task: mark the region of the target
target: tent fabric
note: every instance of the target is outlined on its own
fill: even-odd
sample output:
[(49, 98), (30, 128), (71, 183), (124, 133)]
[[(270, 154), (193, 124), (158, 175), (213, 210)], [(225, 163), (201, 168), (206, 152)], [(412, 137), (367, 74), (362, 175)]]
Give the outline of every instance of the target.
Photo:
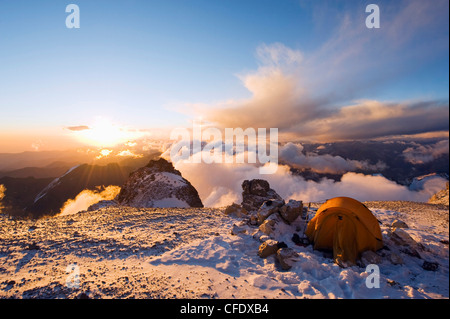
[(378, 221), (369, 209), (362, 203), (352, 198), (346, 197), (337, 197), (327, 201), (320, 207), (315, 216), (308, 224), (305, 234), (313, 244), (314, 249), (321, 250), (333, 250), (333, 257), (338, 264), (355, 264), (357, 259), (361, 253), (367, 250), (377, 251), (383, 247), (382, 236)]

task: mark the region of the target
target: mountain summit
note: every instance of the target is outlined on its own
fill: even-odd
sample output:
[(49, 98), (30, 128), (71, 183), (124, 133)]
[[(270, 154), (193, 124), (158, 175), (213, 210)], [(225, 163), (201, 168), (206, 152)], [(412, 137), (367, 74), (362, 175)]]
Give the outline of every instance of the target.
[(152, 160), (145, 166), (131, 173), (128, 179), (122, 187), (117, 199), (120, 205), (135, 207), (204, 207), (196, 189), (187, 180), (182, 177), (180, 172), (174, 168), (172, 164), (161, 157), (159, 160)]

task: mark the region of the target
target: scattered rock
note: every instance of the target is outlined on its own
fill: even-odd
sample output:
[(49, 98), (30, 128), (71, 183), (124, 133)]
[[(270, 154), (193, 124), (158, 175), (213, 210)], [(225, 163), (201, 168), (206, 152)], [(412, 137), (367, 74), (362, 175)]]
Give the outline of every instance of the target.
[(269, 238), (266, 234), (262, 232), (259, 229), (255, 231), (252, 235), (253, 239), (257, 240), (261, 242), (263, 242), (268, 239), (265, 238)]
[(268, 240), (264, 242), (259, 246), (258, 255), (262, 258), (266, 258), (271, 255), (276, 253), (279, 248), (278, 246), (278, 242), (274, 240)]
[(401, 246), (400, 251), (406, 254), (414, 257), (421, 258), (419, 251), (421, 251), (424, 249), (423, 245), (416, 242), (407, 232), (400, 228), (396, 228), (394, 231), (389, 234), (389, 236), (394, 243), (399, 246)]
[(234, 224), (232, 228), (231, 233), (233, 235), (237, 235), (246, 233), (246, 228), (242, 226), (237, 226), (239, 225)]
[(407, 224), (404, 222), (400, 220), (394, 220), (392, 224), (391, 225), (392, 228), (409, 228)]
[(278, 212), (280, 208), (284, 205), (284, 200), (280, 199), (282, 200), (272, 199), (274, 200), (270, 200), (264, 201), (264, 202), (258, 210), (257, 216), (258, 218), (258, 223), (261, 224), (271, 215), (274, 213)]
[(392, 264), (396, 265), (400, 265), (404, 263), (402, 257), (395, 253), (391, 253), (389, 257), (389, 261), (390, 260)]
[(242, 195), (243, 200), (241, 204), (244, 209), (249, 212), (256, 212), (261, 206), (264, 202), (271, 199), (278, 200), (282, 200), (282, 198), (277, 194), (275, 190), (271, 189), (269, 184), (267, 181), (260, 179), (255, 179), (251, 180), (245, 180), (242, 185), (243, 190)]
[(227, 215), (232, 215), (240, 218), (248, 216), (248, 213), (241, 205), (234, 203), (231, 205), (227, 206), (224, 212)]
[(370, 250), (367, 250), (361, 254), (361, 258), (362, 262), (366, 265), (373, 264), (379, 264), (382, 262), (382, 258), (376, 253)]
[(287, 244), (283, 242), (278, 242), (278, 245), (277, 245), (279, 249), (282, 248), (288, 248)]
[(29, 250), (39, 250), (40, 248), (34, 241), (33, 243), (28, 245), (26, 249)]
[(390, 237), (397, 245), (404, 246), (416, 247), (418, 245), (416, 241), (406, 232), (402, 229), (401, 228), (397, 228), (389, 234)]
[(282, 220), (281, 217), (277, 214), (273, 214), (263, 221), (263, 223), (259, 226), (259, 230), (265, 234), (270, 236), (271, 235), (272, 235), (276, 228), (276, 225), (283, 221)]
[(293, 249), (289, 248), (281, 248), (277, 250), (277, 258), (279, 261), (283, 270), (289, 270), (293, 265), (296, 261), (298, 257), (298, 255)]
[(279, 211), (282, 218), (289, 223), (291, 223), (297, 219), (298, 217), (302, 215), (303, 209), (303, 205), (302, 201), (290, 200), (289, 201), (289, 202), (280, 208)]
[(422, 267), (424, 270), (431, 271), (436, 271), (438, 269), (439, 265), (438, 263), (432, 262), (424, 261)]
[(387, 279), (387, 283), (392, 287), (402, 287), (399, 285), (401, 284), (396, 281), (391, 279)]
[(300, 237), (297, 233), (294, 233), (291, 239), (296, 245), (301, 246), (305, 246), (309, 245), (309, 241), (308, 238), (304, 238)]
[(273, 219), (266, 219), (259, 227), (259, 231), (267, 235), (271, 235), (272, 234), (274, 230), (275, 222)]

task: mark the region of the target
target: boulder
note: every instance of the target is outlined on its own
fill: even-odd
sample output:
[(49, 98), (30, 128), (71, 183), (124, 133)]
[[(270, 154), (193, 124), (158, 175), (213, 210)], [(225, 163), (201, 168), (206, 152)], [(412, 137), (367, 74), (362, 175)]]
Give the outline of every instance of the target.
[(400, 220), (394, 220), (392, 224), (391, 225), (392, 228), (409, 228), (407, 224), (404, 222)]
[(248, 214), (248, 213), (241, 205), (234, 203), (231, 205), (227, 206), (224, 212), (225, 214), (230, 216), (230, 215), (241, 218), (249, 215)]
[(275, 227), (275, 221), (273, 220), (265, 220), (259, 227), (259, 231), (260, 231), (265, 234), (270, 236), (273, 232)]
[(258, 218), (257, 213), (251, 213), (250, 216), (249, 220), (249, 224), (254, 226), (258, 225)]
[(281, 217), (277, 214), (273, 214), (271, 215), (263, 221), (263, 223), (259, 226), (259, 230), (265, 234), (270, 236), (271, 235), (272, 235), (276, 228), (277, 224), (278, 224), (283, 221), (282, 220)]
[(301, 216), (303, 211), (303, 205), (302, 201), (290, 200), (289, 201), (289, 202), (282, 206), (279, 210), (280, 214), (283, 219), (289, 223), (291, 223)]
[(260, 208), (258, 210), (257, 215), (258, 219), (258, 223), (261, 224), (271, 215), (274, 213), (278, 212), (280, 208), (284, 205), (284, 200), (280, 200), (274, 199), (275, 200), (270, 200), (264, 201)]
[(256, 212), (261, 206), (264, 202), (271, 199), (278, 200), (282, 200), (282, 198), (277, 194), (275, 190), (271, 189), (269, 184), (267, 181), (260, 179), (254, 179), (252, 180), (245, 180), (242, 184), (242, 190), (243, 188), (242, 196), (243, 200), (241, 204), (244, 209), (249, 212)]
[(298, 257), (298, 255), (293, 249), (289, 248), (281, 248), (277, 250), (277, 259), (278, 259), (283, 270), (289, 270), (293, 265), (296, 261)]
[(407, 232), (400, 228), (395, 228), (389, 235), (393, 242), (398, 245), (401, 246), (408, 246), (413, 248), (418, 247), (418, 244)]
[(361, 254), (361, 259), (365, 265), (374, 264), (379, 264), (383, 261), (382, 260), (381, 256), (374, 252), (370, 250), (367, 250)]
[(421, 254), (420, 253), (424, 248), (422, 244), (416, 242), (407, 232), (400, 228), (395, 228), (389, 235), (391, 239), (396, 245), (400, 246), (400, 251), (406, 254), (414, 257), (421, 258)]
[(278, 246), (278, 242), (274, 240), (269, 239), (261, 244), (259, 247), (258, 254), (261, 258), (266, 258), (271, 255), (276, 253), (279, 248)]

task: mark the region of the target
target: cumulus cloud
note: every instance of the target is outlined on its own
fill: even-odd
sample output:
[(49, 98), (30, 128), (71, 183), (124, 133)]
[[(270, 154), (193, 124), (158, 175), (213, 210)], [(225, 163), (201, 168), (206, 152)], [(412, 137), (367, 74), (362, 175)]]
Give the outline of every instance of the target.
[(234, 202), (240, 203), (242, 199), (242, 181), (258, 178), (267, 180), (273, 188), (285, 199), (294, 199), (306, 201), (320, 201), (337, 196), (349, 196), (362, 201), (377, 200), (393, 200), (426, 201), (438, 190), (445, 187), (446, 179), (438, 178), (432, 181), (423, 183), (421, 189), (411, 190), (407, 187), (393, 182), (382, 176), (375, 176), (352, 172), (346, 172), (338, 182), (325, 178), (318, 182), (306, 180), (300, 176), (293, 175), (288, 165), (279, 165), (275, 174), (261, 175), (258, 165), (245, 163), (240, 164), (232, 163), (194, 163), (190, 161), (180, 160), (174, 163), (175, 168), (181, 171), (182, 175), (196, 188), (205, 206), (214, 207), (226, 206)]
[(414, 164), (424, 164), (432, 161), (441, 156), (449, 153), (449, 140), (443, 140), (434, 144), (428, 145), (424, 145), (416, 144), (416, 146), (406, 148), (403, 152), (403, 156), (407, 162)]
[[(241, 100), (231, 99), (213, 104), (190, 104), (187, 109), (220, 127), (267, 127), (278, 128), (280, 133), (287, 136), (319, 141), (328, 141), (377, 138), (386, 136), (419, 134), (434, 131), (449, 131), (449, 101), (429, 100), (391, 101), (360, 100), (367, 93), (373, 94), (379, 87), (387, 85), (411, 71), (411, 65), (416, 66), (434, 58), (437, 53), (448, 52), (444, 45), (448, 36), (438, 28), (445, 23), (448, 1), (425, 2), (421, 1), (408, 1), (392, 7), (387, 3), (383, 3), (383, 32), (368, 32), (360, 15), (353, 12), (343, 16), (329, 38), (316, 51), (304, 53), (297, 49), (290, 48), (281, 43), (263, 44), (256, 48), (258, 67), (255, 71), (239, 75), (242, 84), (251, 94), (250, 98)], [(433, 41), (433, 45), (418, 45), (415, 41), (417, 34), (443, 40)]]
[(382, 176), (374, 176), (351, 172), (344, 174), (340, 182), (328, 179), (324, 179), (319, 182), (306, 180), (299, 176), (295, 176), (291, 174), (288, 166), (280, 165), (276, 174), (262, 176), (256, 167), (246, 164), (237, 165), (211, 164), (196, 164), (180, 162), (174, 166), (182, 172), (183, 176), (189, 180), (198, 191), (205, 206), (216, 207), (228, 205), (234, 202), (240, 203), (242, 199), (242, 182), (247, 179), (262, 178), (267, 180), (273, 188), (285, 199), (295, 199), (307, 202), (321, 201), (338, 196), (349, 196), (361, 201), (380, 200), (401, 200), (425, 202), (438, 190), (445, 187), (446, 180), (442, 178), (423, 185), (423, 190), (413, 191)]
[(342, 174), (351, 171), (356, 171), (360, 170), (377, 172), (381, 171), (387, 167), (385, 163), (379, 162), (376, 164), (371, 164), (367, 161), (362, 161), (346, 159), (340, 156), (334, 156), (327, 154), (323, 155), (311, 154), (303, 154), (303, 146), (300, 144), (296, 144), (289, 142), (280, 148), (280, 161), (281, 161), (295, 168), (302, 169), (309, 169), (315, 172), (320, 173)]
[(60, 215), (66, 215), (75, 214), (81, 211), (85, 210), (90, 206), (103, 200), (112, 200), (118, 195), (120, 191), (120, 187), (111, 185), (107, 187), (102, 191), (98, 191), (84, 190), (77, 195), (74, 199), (70, 199), (66, 201), (61, 209)]

